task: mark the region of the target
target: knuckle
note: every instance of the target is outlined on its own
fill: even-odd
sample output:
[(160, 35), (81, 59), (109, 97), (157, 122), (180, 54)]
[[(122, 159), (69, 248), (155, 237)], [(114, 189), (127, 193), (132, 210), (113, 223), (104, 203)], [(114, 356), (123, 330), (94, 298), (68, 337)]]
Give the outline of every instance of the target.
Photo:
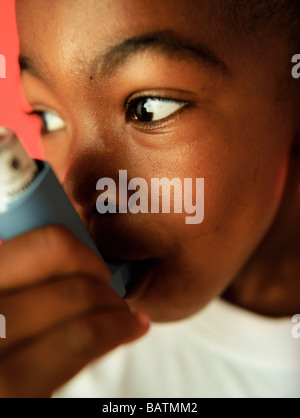
[(37, 246), (38, 246), (44, 250), (44, 251), (53, 250), (53, 247), (56, 247), (58, 238), (57, 235), (57, 228), (52, 226), (47, 226), (42, 228), (38, 231), (38, 236), (37, 234), (38, 239), (36, 242)]
[(57, 256), (62, 255), (63, 251), (63, 257), (74, 254), (78, 244), (72, 234), (64, 227), (54, 225), (56, 226), (47, 226), (41, 229), (41, 233), (39, 235), (39, 242), (37, 242), (46, 254), (53, 253), (53, 251), (56, 251)]
[(75, 300), (83, 300), (89, 303), (97, 302), (99, 298), (100, 293), (96, 287), (97, 283), (94, 282), (88, 278), (82, 275), (76, 275), (63, 280), (57, 288), (58, 293), (62, 294), (64, 298), (74, 301)]

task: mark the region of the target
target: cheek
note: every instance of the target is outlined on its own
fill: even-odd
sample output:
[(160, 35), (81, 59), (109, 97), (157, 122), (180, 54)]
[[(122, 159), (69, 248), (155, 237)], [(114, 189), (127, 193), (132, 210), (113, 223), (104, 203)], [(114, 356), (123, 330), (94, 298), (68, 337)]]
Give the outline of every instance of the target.
[[(187, 263), (208, 279), (211, 286), (217, 276), (225, 280), (234, 276), (251, 255), (270, 227), (280, 203), (286, 176), (288, 156), (287, 148), (281, 134), (258, 125), (247, 132), (241, 128), (244, 124), (221, 124), (220, 120), (215, 123), (202, 123), (191, 119), (187, 129), (177, 132), (173, 139), (177, 146), (154, 151), (132, 152), (132, 161), (136, 161), (131, 172), (135, 175), (145, 174), (149, 181), (150, 177), (187, 178), (204, 178), (204, 221), (199, 225), (186, 225), (184, 218), (187, 214), (156, 217), (156, 227), (162, 229), (165, 235), (181, 244), (177, 246)], [(147, 228), (146, 222), (140, 228)]]
[[(224, 151), (221, 155), (217, 153), (201, 165), (197, 175), (205, 178), (205, 210), (204, 221), (198, 225), (185, 225), (183, 218), (176, 218), (172, 215), (157, 219), (157, 223), (152, 228), (159, 227), (173, 244), (172, 250), (153, 271), (149, 272), (149, 284), (139, 300), (133, 303), (134, 309), (146, 309), (155, 320), (166, 320), (180, 318), (195, 313), (223, 291), (235, 277), (252, 255), (266, 234), (276, 213), (280, 200), (286, 174), (286, 165), (279, 155), (262, 165), (258, 160), (250, 161), (241, 154), (237, 159)], [(192, 174), (187, 165), (182, 163), (182, 172), (187, 176)], [(223, 161), (224, 156), (228, 158), (227, 163)]]
[[(128, 170), (128, 179), (139, 177), (145, 179), (149, 185), (152, 178), (178, 178), (183, 182), (185, 178), (192, 179), (194, 188), (192, 194), (196, 195), (195, 178), (204, 178), (204, 221), (198, 225), (186, 225), (186, 212), (178, 214), (141, 214), (111, 217), (109, 222), (106, 217), (101, 217), (101, 232), (107, 229), (117, 243), (119, 237), (135, 246), (140, 245), (155, 257), (183, 254), (180, 259), (192, 268), (199, 271), (213, 283), (213, 277), (232, 277), (249, 257), (264, 235), (271, 223), (279, 203), (285, 178), (287, 157), (278, 137), (259, 126), (248, 132), (243, 131), (244, 122), (233, 124), (225, 121), (200, 118), (192, 115), (187, 115), (184, 124), (176, 126), (176, 131), (163, 135), (148, 135), (145, 142), (145, 135), (125, 129), (110, 128), (108, 133), (102, 132), (102, 140), (96, 145), (92, 139), (83, 147), (73, 147), (73, 161), (68, 174), (67, 186), (70, 193), (81, 206), (95, 210), (95, 204), (97, 196), (96, 183), (101, 177), (111, 177), (118, 183), (119, 169)], [(116, 145), (101, 146), (102, 142)], [(203, 254), (200, 260), (198, 253)], [(255, 140), (263, 137), (263, 141)]]
[[(63, 131), (59, 132), (54, 134), (56, 135), (48, 134), (43, 138), (43, 146), (46, 159), (51, 165), (56, 175), (61, 183), (64, 183), (65, 178), (69, 162), (70, 164), (69, 157), (70, 156), (69, 149), (70, 149), (68, 141), (66, 137), (69, 136)], [(53, 138), (50, 137), (53, 136)]]

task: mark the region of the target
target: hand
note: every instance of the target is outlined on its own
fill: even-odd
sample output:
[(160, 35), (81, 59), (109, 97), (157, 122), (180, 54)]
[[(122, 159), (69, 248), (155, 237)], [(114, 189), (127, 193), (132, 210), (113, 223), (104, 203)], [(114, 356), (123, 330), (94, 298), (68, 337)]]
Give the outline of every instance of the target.
[(66, 230), (60, 227), (45, 227), (31, 232), (7, 242), (0, 247), (0, 313), (6, 317), (6, 339), (0, 339), (0, 397), (50, 397), (53, 391), (66, 382), (91, 361), (118, 346), (136, 339), (144, 334), (148, 330), (149, 324), (148, 317), (141, 313), (133, 314), (121, 298), (109, 287), (110, 275), (105, 263), (96, 256), (92, 251)]

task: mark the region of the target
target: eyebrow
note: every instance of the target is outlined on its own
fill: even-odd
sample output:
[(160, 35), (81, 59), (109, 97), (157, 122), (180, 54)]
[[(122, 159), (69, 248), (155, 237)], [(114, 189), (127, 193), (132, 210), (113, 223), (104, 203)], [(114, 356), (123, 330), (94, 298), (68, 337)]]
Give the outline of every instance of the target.
[(25, 56), (21, 54), (20, 54), (18, 58), (19, 66), (20, 70), (23, 71), (27, 71), (32, 74), (35, 75), (35, 73), (32, 66), (30, 59)]
[[(177, 35), (169, 31), (160, 31), (158, 32), (150, 32), (133, 37), (109, 48), (96, 56), (88, 66), (89, 70), (90, 78), (94, 78), (95, 74), (99, 73), (104, 76), (113, 74), (132, 57), (146, 51), (157, 51), (169, 59), (186, 60), (191, 60), (196, 62), (201, 65), (220, 72), (229, 74), (228, 68), (225, 64), (213, 51), (203, 44), (190, 42), (182, 39)], [(38, 61), (34, 62), (26, 56), (20, 54), (19, 59), (19, 64), (21, 71), (26, 71), (38, 78), (42, 79), (45, 71), (42, 64)], [(78, 62), (82, 67), (82, 58)]]
[(189, 42), (182, 39), (170, 31), (161, 31), (143, 34), (126, 40), (121, 43), (114, 46), (107, 50), (104, 54), (100, 54), (93, 62), (92, 69), (100, 68), (101, 75), (113, 73), (131, 57), (147, 50), (158, 51), (170, 59), (187, 60), (191, 59), (203, 65), (215, 68), (223, 72), (229, 72), (227, 67), (223, 61), (217, 57), (215, 53), (203, 44)]
[(42, 70), (43, 66), (41, 64), (39, 60), (34, 60), (34, 61), (27, 57), (21, 54), (18, 56), (19, 67), (21, 71), (26, 71), (35, 77), (40, 78), (38, 79), (43, 79), (43, 72)]

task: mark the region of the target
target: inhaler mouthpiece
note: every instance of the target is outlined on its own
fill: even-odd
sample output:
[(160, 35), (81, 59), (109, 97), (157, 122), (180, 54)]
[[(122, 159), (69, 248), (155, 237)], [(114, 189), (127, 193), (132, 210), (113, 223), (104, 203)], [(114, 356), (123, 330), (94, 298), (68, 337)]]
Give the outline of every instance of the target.
[(38, 172), (38, 167), (35, 160), (31, 159), (16, 135), (12, 130), (0, 126), (0, 212), (5, 212), (13, 201), (17, 200), (35, 178)]

